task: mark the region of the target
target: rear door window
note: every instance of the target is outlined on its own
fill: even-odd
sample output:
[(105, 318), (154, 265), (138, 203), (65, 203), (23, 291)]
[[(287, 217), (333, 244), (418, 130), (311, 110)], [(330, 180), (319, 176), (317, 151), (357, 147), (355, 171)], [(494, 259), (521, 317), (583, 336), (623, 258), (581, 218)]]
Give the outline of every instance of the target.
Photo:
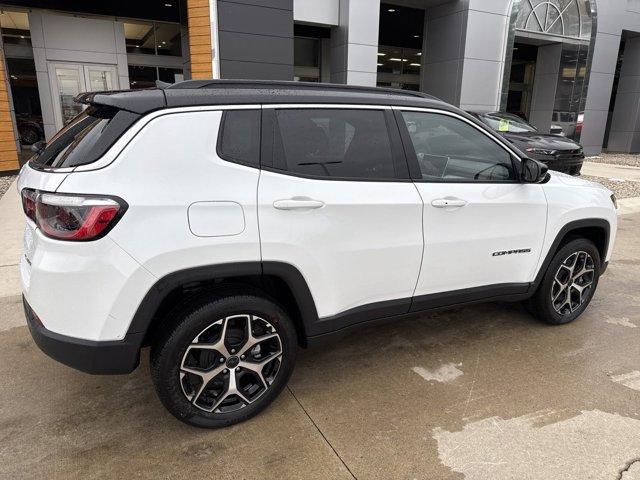
[(31, 163), (35, 168), (57, 168), (72, 167), (89, 164), (99, 159), (135, 121), (140, 115), (114, 108), (99, 106), (90, 106), (72, 120), (49, 141), (43, 151), (32, 158)]
[(276, 111), (276, 123), (273, 149), (274, 167), (297, 174), (328, 178), (363, 179), (396, 179), (396, 171), (389, 132), (383, 110), (333, 109), (313, 109), (282, 109)]

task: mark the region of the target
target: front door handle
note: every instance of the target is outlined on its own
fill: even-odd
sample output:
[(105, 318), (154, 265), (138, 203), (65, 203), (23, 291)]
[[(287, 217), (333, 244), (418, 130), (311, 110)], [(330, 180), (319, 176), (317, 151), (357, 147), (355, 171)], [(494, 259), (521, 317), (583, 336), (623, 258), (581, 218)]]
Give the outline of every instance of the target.
[(434, 199), (431, 203), (432, 206), (437, 208), (458, 207), (463, 207), (468, 203), (465, 200), (453, 197), (444, 197), (446, 198)]
[(294, 197), (290, 199), (277, 200), (273, 202), (274, 208), (281, 210), (293, 210), (314, 209), (322, 208), (325, 204), (321, 201), (312, 199), (305, 197)]

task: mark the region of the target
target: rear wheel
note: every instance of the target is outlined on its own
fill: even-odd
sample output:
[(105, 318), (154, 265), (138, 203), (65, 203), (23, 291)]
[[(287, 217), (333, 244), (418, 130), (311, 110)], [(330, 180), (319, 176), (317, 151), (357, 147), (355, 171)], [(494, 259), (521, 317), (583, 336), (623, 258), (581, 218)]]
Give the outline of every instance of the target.
[(214, 428), (231, 425), (249, 418), (267, 407), (277, 396), (285, 386), (293, 369), (297, 345), (295, 329), (287, 314), (276, 304), (264, 298), (251, 295), (238, 295), (213, 299), (203, 298), (185, 305), (172, 315), (171, 328), (152, 345), (151, 358), (151, 373), (159, 397), (167, 409), (182, 422), (201, 427)]
[(600, 256), (598, 250), (592, 242), (583, 238), (570, 241), (555, 254), (539, 287), (530, 302), (531, 311), (538, 318), (550, 324), (564, 324), (575, 320), (588, 306), (596, 290), (600, 272)]

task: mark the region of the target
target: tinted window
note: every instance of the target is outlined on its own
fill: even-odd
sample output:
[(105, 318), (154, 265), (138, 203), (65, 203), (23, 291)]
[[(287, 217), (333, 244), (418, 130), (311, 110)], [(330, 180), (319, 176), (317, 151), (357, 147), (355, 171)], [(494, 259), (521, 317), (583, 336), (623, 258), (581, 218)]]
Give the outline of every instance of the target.
[(402, 113), (414, 147), (423, 178), (430, 180), (459, 181), (506, 181), (512, 179), (512, 166), (510, 154), (482, 132), (465, 122), (453, 117), (441, 114), (408, 111)]
[(291, 110), (277, 110), (276, 115), (276, 128), (274, 134), (274, 166), (294, 173), (325, 177), (387, 179), (395, 178), (395, 171), (389, 136), (383, 111), (375, 110), (321, 109), (293, 109)]
[(140, 116), (128, 112), (109, 107), (100, 107), (90, 106), (74, 118), (48, 142), (47, 146), (40, 154), (33, 158), (32, 163), (35, 167), (71, 167), (88, 164), (97, 160), (119, 137)]
[(260, 110), (235, 110), (233, 111), (226, 111), (223, 118), (222, 131), (220, 137), (220, 152), (221, 157), (227, 160), (259, 166), (260, 138)]

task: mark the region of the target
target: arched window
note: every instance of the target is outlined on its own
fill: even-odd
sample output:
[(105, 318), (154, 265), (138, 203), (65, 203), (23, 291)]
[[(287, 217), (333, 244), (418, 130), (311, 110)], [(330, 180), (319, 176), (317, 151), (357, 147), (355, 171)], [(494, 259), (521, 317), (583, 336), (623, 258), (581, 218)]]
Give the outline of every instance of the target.
[(591, 35), (591, 27), (592, 23), (590, 1), (586, 0), (522, 0), (516, 19), (516, 29), (524, 31), (552, 35), (589, 40)]

